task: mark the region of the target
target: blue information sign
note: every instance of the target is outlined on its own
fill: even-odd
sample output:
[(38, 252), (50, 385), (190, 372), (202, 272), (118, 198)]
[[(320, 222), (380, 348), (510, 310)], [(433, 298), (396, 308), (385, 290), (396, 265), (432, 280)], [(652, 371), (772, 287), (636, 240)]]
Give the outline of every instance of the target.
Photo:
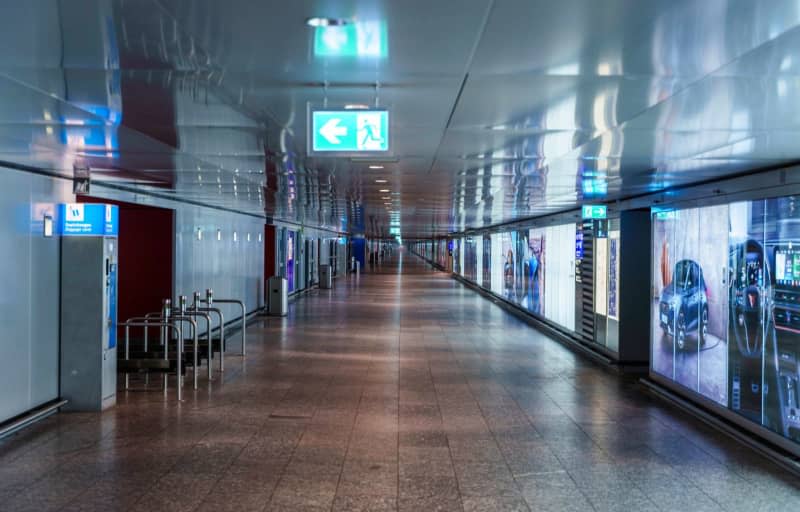
[(58, 233), (62, 236), (118, 236), (119, 224), (119, 211), (116, 205), (96, 204), (67, 203), (58, 205)]

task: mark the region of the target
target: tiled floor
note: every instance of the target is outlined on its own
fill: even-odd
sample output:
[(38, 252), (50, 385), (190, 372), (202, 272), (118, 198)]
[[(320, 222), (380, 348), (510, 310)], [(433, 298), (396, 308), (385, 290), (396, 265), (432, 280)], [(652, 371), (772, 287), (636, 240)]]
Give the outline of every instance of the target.
[(188, 390), (181, 406), (157, 393), (129, 393), (114, 410), (103, 414), (59, 414), (0, 443), (0, 510), (94, 510), (173, 511), (279, 510), (538, 511), (617, 510), (625, 511), (790, 510), (800, 505), (799, 483), (739, 445), (654, 400), (635, 386), (594, 366), (441, 273), (430, 272), (415, 257), (406, 255), (402, 262), (386, 262), (378, 273), (339, 280), (334, 291), (318, 290), (294, 302), (288, 319), (261, 319), (249, 329), (249, 358), (226, 357), (226, 380), (208, 392), (203, 379), (200, 392)]

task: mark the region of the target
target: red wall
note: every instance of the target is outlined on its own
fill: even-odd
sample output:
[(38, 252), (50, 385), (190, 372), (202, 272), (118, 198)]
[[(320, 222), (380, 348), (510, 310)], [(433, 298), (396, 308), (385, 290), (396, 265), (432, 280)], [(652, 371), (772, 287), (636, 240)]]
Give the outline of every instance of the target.
[(119, 206), (120, 214), (119, 222), (118, 257), (118, 318), (123, 321), (129, 318), (160, 310), (162, 299), (172, 297), (174, 239), (174, 214), (172, 210), (95, 198), (86, 196), (79, 196), (78, 202), (113, 204)]
[(263, 287), (265, 295), (264, 300), (266, 305), (268, 298), (268, 284), (266, 281), (276, 273), (276, 256), (275, 252), (276, 242), (276, 230), (275, 226), (269, 225), (265, 225), (264, 250), (264, 276), (265, 282)]

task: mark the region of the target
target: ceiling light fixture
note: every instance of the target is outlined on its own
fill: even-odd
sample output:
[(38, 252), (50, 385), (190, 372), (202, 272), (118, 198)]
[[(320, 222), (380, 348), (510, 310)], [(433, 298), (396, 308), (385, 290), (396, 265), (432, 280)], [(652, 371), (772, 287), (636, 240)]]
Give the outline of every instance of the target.
[(346, 109), (344, 110), (366, 110), (370, 108), (369, 105), (363, 104), (346, 104), (344, 108)]
[(383, 179), (376, 179), (375, 182), (378, 183), (387, 183), (387, 180)]
[(387, 193), (391, 191), (388, 189), (382, 189), (378, 191), (382, 193)]
[(308, 17), (305, 22), (307, 26), (314, 27), (319, 27), (342, 26), (347, 25), (351, 23), (351, 21), (346, 19), (337, 18), (321, 17)]
[(384, 169), (384, 166), (382, 165), (371, 165), (370, 164), (369, 169), (377, 170)]

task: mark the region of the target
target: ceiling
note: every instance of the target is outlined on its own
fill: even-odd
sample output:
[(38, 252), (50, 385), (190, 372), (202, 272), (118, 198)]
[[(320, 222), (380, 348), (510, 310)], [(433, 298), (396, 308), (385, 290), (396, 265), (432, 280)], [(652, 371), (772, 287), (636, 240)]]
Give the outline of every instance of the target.
[[(0, 160), (71, 176), (75, 167), (91, 167), (94, 181), (314, 226), (380, 235), (397, 223), (404, 238), (436, 235), (572, 209), (584, 202), (606, 201), (798, 161), (800, 157), (800, 4), (795, 0), (454, 0), (313, 1), (309, 0), (34, 0), (0, 3)], [(338, 107), (354, 103), (390, 109), (391, 150), (376, 161), (308, 154), (308, 110), (312, 107)], [(341, 18), (383, 36), (380, 53), (349, 57), (321, 55), (315, 43), (316, 30), (304, 22), (311, 16)]]

